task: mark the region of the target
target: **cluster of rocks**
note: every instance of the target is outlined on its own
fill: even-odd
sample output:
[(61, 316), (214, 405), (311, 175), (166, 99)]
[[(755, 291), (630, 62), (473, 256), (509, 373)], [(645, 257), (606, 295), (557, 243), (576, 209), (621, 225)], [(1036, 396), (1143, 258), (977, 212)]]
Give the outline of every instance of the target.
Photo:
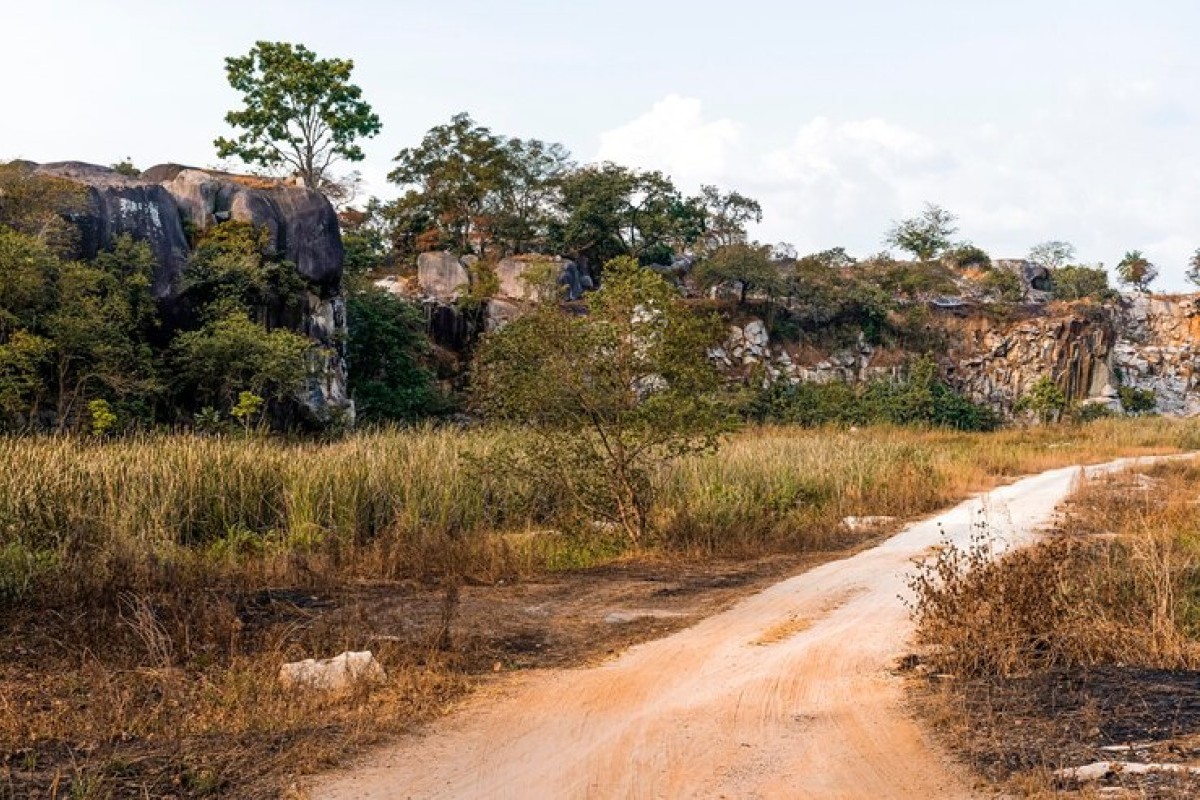
[[(417, 260), (417, 273), (414, 280), (389, 275), (374, 282), (379, 288), (420, 301), (430, 307), (450, 306), (476, 288), (472, 282), (486, 279), (477, 270), (488, 269), (493, 273), (494, 286), (483, 299), (485, 330), (494, 330), (520, 316), (529, 303), (538, 301), (548, 285), (557, 286), (567, 301), (576, 301), (594, 287), (591, 277), (574, 262), (557, 256), (535, 255), (506, 256), (493, 266), (480, 267), (478, 258), (471, 255), (460, 257), (446, 251), (420, 253)], [(437, 316), (437, 311), (427, 308), (430, 317)]]
[(764, 387), (780, 381), (791, 383), (853, 383), (871, 380), (880, 376), (895, 377), (896, 368), (873, 363), (877, 350), (861, 337), (855, 346), (834, 351), (815, 359), (806, 360), (783, 345), (771, 342), (767, 325), (760, 319), (751, 319), (745, 323), (730, 325), (728, 337), (722, 345), (709, 351), (709, 357), (734, 380), (756, 379)]
[(79, 162), (28, 164), (35, 174), (70, 181), (85, 188), (84, 209), (67, 214), (80, 231), (76, 258), (89, 259), (110, 248), (122, 234), (147, 243), (156, 256), (153, 290), (159, 301), (168, 304), (178, 296), (191, 250), (186, 230), (202, 231), (222, 221), (233, 220), (252, 224), (267, 231), (268, 254), (286, 259), (310, 282), (305, 298), (306, 314), (297, 329), (315, 340), (309, 383), (299, 400), (317, 421), (353, 420), (353, 405), (348, 395), (344, 349), (346, 322), (344, 301), (340, 293), (344, 253), (335, 209), (322, 194), (294, 182), (220, 172), (170, 164), (155, 166), (135, 177), (105, 167)]

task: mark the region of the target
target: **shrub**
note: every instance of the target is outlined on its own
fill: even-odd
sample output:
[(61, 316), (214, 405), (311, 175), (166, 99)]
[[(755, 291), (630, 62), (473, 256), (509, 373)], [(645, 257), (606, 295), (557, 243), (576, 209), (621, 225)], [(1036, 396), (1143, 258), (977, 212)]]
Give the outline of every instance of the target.
[(902, 425), (925, 425), (975, 431), (993, 430), (1000, 425), (1000, 417), (990, 409), (970, 400), (939, 379), (933, 359), (923, 358), (912, 364), (907, 379), (895, 381), (881, 379), (856, 387), (841, 382), (819, 383), (804, 382), (793, 385), (777, 382), (767, 387), (754, 396), (743, 411), (746, 416), (760, 422), (780, 422), (810, 427), (826, 424), (859, 425), (882, 423)]
[(1121, 405), (1126, 414), (1137, 416), (1155, 412), (1157, 408), (1157, 398), (1154, 389), (1140, 389), (1122, 385), (1118, 390)]

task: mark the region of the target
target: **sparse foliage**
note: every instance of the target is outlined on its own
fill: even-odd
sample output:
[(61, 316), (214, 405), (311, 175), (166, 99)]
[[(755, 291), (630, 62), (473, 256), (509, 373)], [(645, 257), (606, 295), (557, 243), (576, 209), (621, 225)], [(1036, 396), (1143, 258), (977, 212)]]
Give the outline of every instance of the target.
[(956, 216), (940, 206), (927, 202), (920, 216), (894, 222), (885, 239), (885, 244), (912, 254), (917, 260), (928, 261), (937, 257), (950, 246), (951, 238), (957, 231)]
[(302, 44), (260, 41), (245, 56), (226, 58), (226, 72), (231, 87), (242, 94), (242, 109), (229, 112), (224, 120), (241, 133), (234, 138), (219, 137), (214, 143), (220, 158), (235, 156), (250, 164), (272, 169), (285, 169), (301, 177), (308, 188), (320, 190), (329, 177), (329, 169), (337, 160), (360, 161), (365, 157), (356, 141), (378, 135), (383, 125), (362, 96), (361, 89), (350, 81), (354, 61), (342, 59), (322, 59)]
[(476, 364), (475, 406), (490, 417), (528, 426), (538, 433), (543, 445), (518, 457), (513, 466), (534, 471), (573, 500), (588, 519), (616, 522), (633, 542), (642, 541), (649, 529), (659, 466), (685, 454), (713, 448), (724, 420), (711, 394), (719, 380), (705, 353), (720, 337), (720, 322), (695, 316), (681, 302), (672, 286), (628, 257), (607, 264), (605, 286), (588, 298), (588, 314), (577, 316), (555, 304), (540, 304), (533, 312), (484, 339)]
[(1026, 258), (1031, 262), (1052, 271), (1062, 269), (1075, 258), (1075, 247), (1070, 242), (1055, 240), (1050, 240), (1033, 245)]
[(1117, 265), (1116, 270), (1120, 282), (1141, 292), (1148, 292), (1149, 284), (1154, 281), (1158, 274), (1157, 268), (1138, 249), (1126, 253), (1122, 259)]

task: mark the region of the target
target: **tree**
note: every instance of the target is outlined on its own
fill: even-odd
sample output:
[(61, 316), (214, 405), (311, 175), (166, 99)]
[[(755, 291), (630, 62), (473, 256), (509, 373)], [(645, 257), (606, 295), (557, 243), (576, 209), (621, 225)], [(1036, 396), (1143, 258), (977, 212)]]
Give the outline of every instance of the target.
[(1051, 270), (1051, 280), (1052, 292), (1055, 299), (1075, 301), (1090, 298), (1103, 301), (1111, 299), (1116, 295), (1109, 284), (1107, 271), (1101, 265), (1094, 267), (1083, 265), (1066, 265)]
[(1120, 282), (1142, 292), (1148, 291), (1149, 284), (1157, 277), (1158, 270), (1138, 249), (1126, 253), (1122, 259), (1117, 265), (1116, 270)]
[(388, 180), (408, 190), (394, 205), (390, 213), (399, 217), (421, 216), (442, 234), (445, 246), (461, 254), (473, 251), (472, 244), (481, 216), (493, 195), (503, 188), (511, 167), (510, 154), (505, 139), (484, 126), (478, 124), (465, 112), (454, 116), (449, 123), (429, 129), (418, 147), (402, 149), (394, 160), (397, 165), (388, 175)]
[(524, 253), (544, 248), (549, 223), (557, 202), (559, 181), (573, 166), (569, 151), (561, 144), (513, 138), (505, 143), (507, 169), (498, 189), (487, 206), (484, 225), (491, 240), (497, 244), (503, 254)]
[(961, 242), (950, 247), (943, 253), (942, 257), (956, 268), (961, 269), (975, 268), (982, 269), (989, 269), (992, 265), (991, 259), (987, 252), (970, 242)]
[(950, 245), (953, 234), (957, 232), (956, 215), (932, 203), (926, 203), (921, 215), (894, 223), (885, 238), (885, 244), (913, 254), (917, 260), (928, 261), (935, 258)]
[(214, 143), (220, 158), (235, 156), (248, 163), (271, 169), (284, 168), (299, 176), (310, 189), (320, 190), (330, 178), (329, 168), (340, 159), (357, 163), (365, 157), (356, 140), (376, 136), (382, 128), (379, 118), (362, 98), (361, 88), (349, 82), (354, 61), (342, 59), (320, 59), (302, 44), (258, 41), (246, 56), (226, 58), (226, 72), (230, 85), (242, 95), (243, 108), (228, 113), (224, 121), (242, 132), (235, 138), (218, 137)]
[(1157, 396), (1154, 389), (1140, 389), (1128, 386), (1123, 386), (1118, 389), (1118, 394), (1123, 411), (1128, 415), (1139, 416), (1154, 413), (1157, 409)]
[(674, 253), (698, 241), (704, 232), (704, 211), (698, 198), (684, 198), (670, 180), (660, 172), (643, 172), (610, 163), (602, 163), (573, 170), (561, 178), (558, 214), (551, 226), (550, 240), (554, 248), (588, 267), (622, 256), (633, 257), (643, 264), (669, 264)]
[(705, 351), (719, 341), (724, 329), (717, 317), (699, 318), (684, 305), (672, 285), (626, 256), (605, 265), (606, 284), (587, 299), (587, 314), (577, 315), (556, 304), (544, 304), (483, 340), (475, 362), (474, 406), (488, 416), (526, 426), (539, 437), (539, 446), (512, 456), (510, 468), (531, 471), (551, 490), (563, 492), (589, 520), (607, 520), (618, 524), (632, 542), (642, 542), (649, 529), (654, 498), (664, 463), (688, 453), (712, 449), (725, 420), (713, 396), (720, 380)]
[(1027, 411), (1033, 412), (1044, 425), (1057, 421), (1067, 409), (1067, 399), (1065, 394), (1054, 379), (1048, 375), (1042, 375), (1030, 388), (1027, 393), (1020, 398), (1014, 406), (1014, 411), (1019, 413)]
[(266, 330), (243, 314), (233, 312), (214, 320), (198, 330), (180, 333), (171, 344), (170, 355), (176, 378), (175, 390), (195, 406), (209, 406), (228, 409), (233, 407), (241, 391), (247, 391), (269, 400), (284, 401), (301, 388), (307, 373), (307, 356), (312, 346), (308, 339), (288, 330)]
[(784, 282), (779, 268), (772, 259), (770, 246), (739, 243), (722, 247), (697, 265), (692, 274), (697, 283), (703, 287), (709, 288), (725, 283), (736, 283), (739, 288), (739, 302), (744, 304), (750, 290), (765, 292), (771, 298), (781, 293)]
[(1185, 274), (1185, 278), (1196, 287), (1200, 289), (1200, 249), (1197, 249), (1188, 262), (1188, 268)]
[(700, 199), (704, 210), (704, 240), (706, 249), (710, 252), (729, 245), (745, 243), (748, 224), (762, 222), (762, 209), (758, 201), (734, 191), (723, 193), (715, 185), (703, 185), (701, 189)]
[(1049, 240), (1038, 244), (1032, 247), (1027, 256), (1028, 261), (1052, 271), (1062, 268), (1073, 260), (1075, 256), (1075, 247), (1070, 243), (1065, 241)]
[(444, 404), (433, 383), (433, 376), (423, 363), (430, 349), (425, 334), (425, 323), (419, 307), (388, 292), (368, 287), (348, 297), (349, 338), (347, 350), (350, 389), (355, 402), (358, 416), (365, 421), (410, 421), (441, 411)]
[(70, 262), (62, 266), (58, 282), (56, 309), (46, 319), (45, 330), (54, 347), (53, 374), (56, 397), (56, 419), (60, 430), (76, 425), (87, 402), (104, 394), (113, 399), (154, 397), (159, 387), (149, 340), (157, 324), (157, 311), (151, 290), (156, 259), (147, 244), (122, 235), (111, 251), (101, 254), (90, 264)]

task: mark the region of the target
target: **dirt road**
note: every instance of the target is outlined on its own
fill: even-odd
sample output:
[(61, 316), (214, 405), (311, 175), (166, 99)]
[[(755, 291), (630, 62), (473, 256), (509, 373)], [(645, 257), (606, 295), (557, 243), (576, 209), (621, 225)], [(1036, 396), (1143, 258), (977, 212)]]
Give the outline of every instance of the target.
[[(905, 710), (901, 679), (892, 673), (912, 631), (903, 600), (912, 560), (948, 537), (961, 546), (985, 522), (1000, 549), (1025, 540), (1048, 521), (1081, 472), (1069, 467), (1026, 478), (905, 529), (879, 546), (786, 580), (689, 629), (631, 649), (611, 663), (588, 669), (528, 673), (474, 699), (425, 733), (372, 755), (365, 764), (326, 778), (309, 789), (313, 800), (420, 798), (823, 798), (971, 798), (966, 778), (946, 763)], [(1125, 460), (1089, 470), (1118, 468)]]

